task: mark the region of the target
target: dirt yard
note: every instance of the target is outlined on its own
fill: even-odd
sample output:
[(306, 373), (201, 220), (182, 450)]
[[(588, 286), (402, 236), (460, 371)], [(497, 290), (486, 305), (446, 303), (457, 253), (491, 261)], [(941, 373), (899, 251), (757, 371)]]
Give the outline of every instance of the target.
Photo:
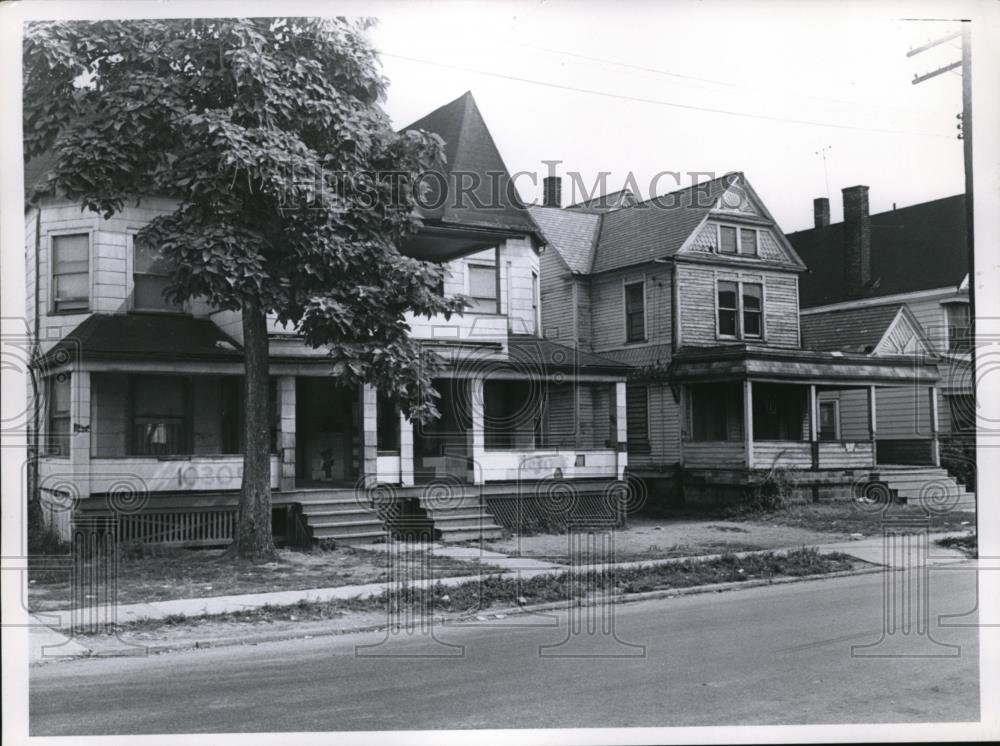
[[(809, 529), (764, 522), (690, 519), (658, 519), (632, 518), (628, 528), (615, 532), (615, 557), (620, 561), (714, 554), (729, 551), (746, 551), (787, 547), (810, 546), (848, 539), (848, 534), (823, 532)], [(568, 559), (568, 537), (564, 535), (542, 534), (540, 535), (513, 537), (485, 544), (490, 550), (559, 562)]]
[[(134, 557), (124, 556), (119, 560), (117, 578), (118, 602), (122, 604), (301, 589), (332, 587), (377, 582), (386, 578), (386, 557), (384, 552), (348, 547), (327, 551), (322, 550), (302, 551), (279, 549), (275, 562), (258, 564), (226, 558), (223, 550), (199, 550), (159, 547), (146, 547), (142, 556)], [(29, 570), (29, 607), (35, 611), (60, 609), (69, 607), (70, 579), (68, 570), (35, 567)], [(431, 570), (436, 577), (471, 575), (481, 572), (480, 564), (443, 557), (432, 557)]]

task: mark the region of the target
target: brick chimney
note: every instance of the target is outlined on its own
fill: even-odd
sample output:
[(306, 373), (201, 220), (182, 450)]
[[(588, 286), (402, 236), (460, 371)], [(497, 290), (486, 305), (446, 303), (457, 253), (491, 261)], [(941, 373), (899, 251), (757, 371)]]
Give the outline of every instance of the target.
[(843, 189), (845, 273), (846, 288), (853, 297), (861, 297), (868, 285), (871, 278), (871, 225), (869, 211), (868, 187), (860, 185)]
[(561, 177), (555, 176), (548, 176), (543, 179), (543, 206), (548, 207), (561, 207)]
[(814, 228), (820, 228), (830, 225), (830, 207), (829, 200), (824, 197), (814, 199)]

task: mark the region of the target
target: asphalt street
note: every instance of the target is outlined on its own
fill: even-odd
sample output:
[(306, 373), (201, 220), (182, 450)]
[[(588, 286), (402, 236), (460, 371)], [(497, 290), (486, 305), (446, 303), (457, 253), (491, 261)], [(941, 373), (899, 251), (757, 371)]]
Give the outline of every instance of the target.
[[(615, 635), (586, 633), (569, 638), (568, 611), (544, 617), (515, 617), (436, 629), (437, 643), (420, 633), (357, 653), (357, 646), (378, 644), (386, 633), (368, 633), (183, 652), (137, 658), (92, 659), (48, 664), (31, 670), (30, 727), (32, 736), (154, 733), (418, 729), (932, 722), (979, 720), (977, 633), (975, 627), (937, 627), (938, 614), (963, 614), (976, 606), (974, 570), (932, 571), (929, 594), (931, 639), (912, 628), (909, 636), (891, 635), (873, 652), (895, 657), (852, 656), (852, 646), (878, 642), (883, 633), (883, 578), (875, 574), (624, 604), (614, 608)], [(942, 653), (952, 657), (906, 657)]]

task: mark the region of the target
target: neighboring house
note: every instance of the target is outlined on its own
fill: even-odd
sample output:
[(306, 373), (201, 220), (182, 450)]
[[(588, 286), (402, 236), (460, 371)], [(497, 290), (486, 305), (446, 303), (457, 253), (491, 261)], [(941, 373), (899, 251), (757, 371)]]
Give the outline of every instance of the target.
[[(272, 489), (278, 524), (290, 536), (297, 526), (315, 538), (361, 540), (381, 535), (388, 505), (374, 505), (370, 497), (407, 504), (449, 538), (470, 538), (496, 529), (485, 502), (532, 494), (555, 477), (598, 492), (625, 473), (625, 367), (616, 361), (565, 347), (539, 335), (541, 234), (525, 208), (513, 196), (509, 175), (470, 93), (410, 125), (440, 134), (446, 144), (448, 180), (463, 171), (487, 175), (473, 193), (449, 194), (436, 209), (422, 211), (423, 230), (402, 250), (412, 256), (448, 264), (443, 293), (471, 296), (472, 308), (451, 318), (408, 318), (412, 332), (449, 363), (436, 385), (442, 418), (417, 428), (371, 386), (339, 386), (325, 351), (307, 348), (293, 330), (270, 322)], [(143, 224), (173, 207), (169, 199), (146, 197), (107, 219), (44, 189), (46, 162), (31, 163), (26, 171), (29, 204), (26, 215), (29, 317), (37, 323), (42, 356), (36, 370), (47, 403), (40, 428), (39, 489), (50, 518), (65, 533), (71, 509), (100, 516), (119, 511), (121, 538), (211, 543), (229, 540), (242, 477), (242, 333), (239, 313), (216, 310), (197, 300), (177, 307), (161, 297), (170, 270), (134, 237)]]
[[(543, 331), (547, 337), (633, 366), (627, 393), (629, 472), (645, 481), (655, 499), (715, 499), (740, 495), (776, 467), (782, 467), (798, 492), (813, 496), (851, 495), (851, 484), (899, 463), (879, 457), (879, 403), (890, 390), (923, 391), (923, 409), (910, 415), (933, 424), (937, 366), (928, 345), (908, 311), (898, 311), (864, 348), (832, 344), (817, 329), (815, 346), (807, 343), (813, 330), (799, 324), (799, 283), (806, 266), (742, 173), (734, 173), (642, 203), (587, 204), (568, 209), (559, 208), (560, 187), (553, 176), (546, 181), (544, 205), (531, 210), (551, 249), (541, 257)], [(928, 466), (937, 463), (936, 429), (931, 425), (911, 438), (926, 451)], [(843, 412), (827, 399), (844, 396)], [(895, 346), (899, 334), (912, 341)], [(847, 403), (861, 401), (857, 412)]]
[[(877, 318), (883, 326), (905, 307), (934, 351), (940, 356), (941, 433), (973, 433), (975, 424), (975, 406), (971, 396), (971, 344), (965, 195), (959, 195), (870, 215), (866, 185), (843, 189), (844, 222), (831, 224), (829, 201), (825, 198), (814, 199), (814, 227), (786, 236), (810, 269), (801, 279), (802, 329), (823, 328), (828, 336), (850, 341), (866, 336), (861, 324)], [(884, 425), (906, 436), (906, 423), (887, 419)], [(898, 394), (891, 402), (896, 408), (908, 406), (906, 394)]]

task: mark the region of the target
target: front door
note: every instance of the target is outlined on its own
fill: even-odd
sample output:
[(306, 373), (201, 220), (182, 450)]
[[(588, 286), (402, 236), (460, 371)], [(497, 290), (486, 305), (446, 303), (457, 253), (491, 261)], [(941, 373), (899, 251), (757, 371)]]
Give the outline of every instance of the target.
[(360, 420), (360, 405), (357, 387), (338, 385), (337, 380), (329, 377), (298, 377), (296, 383), (296, 466), (297, 486), (322, 486), (327, 485), (346, 486), (353, 485), (359, 476), (362, 457)]

